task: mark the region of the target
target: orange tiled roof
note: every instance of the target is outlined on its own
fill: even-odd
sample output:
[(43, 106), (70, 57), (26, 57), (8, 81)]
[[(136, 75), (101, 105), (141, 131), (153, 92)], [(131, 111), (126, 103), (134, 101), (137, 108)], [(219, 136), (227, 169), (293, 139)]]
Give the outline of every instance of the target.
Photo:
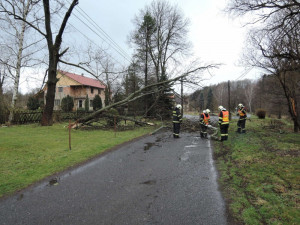
[(99, 88), (105, 89), (105, 85), (103, 83), (96, 79), (85, 77), (82, 75), (80, 75), (63, 71), (59, 70), (59, 74), (60, 73), (74, 80), (83, 85), (88, 86)]

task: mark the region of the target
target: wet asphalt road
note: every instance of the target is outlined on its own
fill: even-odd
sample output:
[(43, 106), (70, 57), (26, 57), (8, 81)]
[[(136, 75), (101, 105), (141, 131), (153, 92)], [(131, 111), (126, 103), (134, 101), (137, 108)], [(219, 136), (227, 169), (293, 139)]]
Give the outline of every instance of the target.
[(46, 181), (8, 198), (0, 200), (0, 225), (46, 225), (50, 224), (61, 225), (101, 224), (106, 225), (150, 225), (154, 224), (169, 225), (221, 225), (226, 224), (225, 206), (216, 181), (216, 171), (213, 164), (210, 142), (206, 139), (200, 139), (197, 133), (183, 133), (179, 139), (173, 139), (171, 131), (165, 131), (141, 139), (132, 143), (123, 146), (76, 169), (60, 174), (57, 178), (58, 183)]

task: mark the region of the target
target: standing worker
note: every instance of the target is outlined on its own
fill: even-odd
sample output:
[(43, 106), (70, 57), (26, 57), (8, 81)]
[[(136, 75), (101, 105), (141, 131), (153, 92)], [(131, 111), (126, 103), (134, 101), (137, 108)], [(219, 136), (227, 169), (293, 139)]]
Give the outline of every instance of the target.
[(201, 129), (200, 134), (201, 138), (207, 138), (207, 128), (210, 122), (210, 114), (209, 116), (210, 110), (208, 109), (204, 110), (203, 111), (203, 112), (200, 117), (200, 127)]
[(245, 124), (246, 124), (246, 120), (247, 116), (246, 111), (243, 105), (243, 104), (239, 103), (241, 104), (238, 104), (238, 110), (237, 115), (239, 115), (239, 119), (237, 123), (237, 128), (238, 126), (237, 132), (240, 133), (246, 133)]
[(228, 140), (228, 136), (229, 120), (229, 113), (223, 106), (219, 106), (218, 108), (220, 112), (219, 115), (219, 123), (221, 135), (221, 142), (225, 140)]
[(179, 103), (175, 108), (173, 112), (173, 137), (175, 138), (179, 138), (180, 129), (180, 125), (182, 121), (181, 109), (182, 107)]

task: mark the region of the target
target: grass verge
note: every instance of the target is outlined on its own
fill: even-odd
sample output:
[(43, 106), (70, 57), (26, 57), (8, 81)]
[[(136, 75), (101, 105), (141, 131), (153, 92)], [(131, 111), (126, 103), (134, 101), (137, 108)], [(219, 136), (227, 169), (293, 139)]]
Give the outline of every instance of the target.
[(220, 176), (220, 182), (224, 196), (227, 202), (229, 214), (237, 224), (300, 224), (300, 137), (300, 133), (296, 134), (292, 132), (292, 126), (286, 122), (272, 119), (266, 119), (262, 120), (254, 118), (246, 123), (247, 134), (239, 134), (235, 132), (236, 128), (236, 121), (230, 124), (229, 136), (229, 140), (223, 143), (217, 142), (214, 143), (215, 150), (214, 155)]
[(142, 127), (131, 130), (116, 132), (116, 137), (113, 130), (96, 130), (90, 131), (72, 130), (71, 134), (72, 140), (72, 151), (69, 150), (69, 139), (67, 125), (66, 123), (63, 124), (56, 124), (50, 127), (44, 127), (37, 125), (27, 125), (7, 127), (0, 128), (0, 197), (10, 194), (44, 178), (50, 175), (63, 170), (87, 160), (117, 145), (151, 132), (156, 128), (154, 127)]

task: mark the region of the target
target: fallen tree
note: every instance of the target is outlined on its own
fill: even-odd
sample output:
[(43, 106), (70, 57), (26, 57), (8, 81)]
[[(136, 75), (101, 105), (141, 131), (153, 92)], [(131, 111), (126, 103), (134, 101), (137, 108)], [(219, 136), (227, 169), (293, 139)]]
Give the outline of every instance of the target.
[(93, 120), (102, 116), (105, 114), (107, 117), (108, 110), (115, 107), (127, 104), (131, 102), (135, 101), (140, 98), (151, 94), (158, 93), (168, 88), (172, 85), (177, 81), (184, 78), (197, 72), (206, 70), (217, 67), (217, 65), (207, 65), (209, 66), (199, 67), (188, 71), (183, 74), (172, 79), (156, 83), (146, 86), (131, 94), (126, 98), (125, 99), (118, 102), (116, 102), (98, 110), (91, 114), (85, 117), (79, 119), (73, 124), (72, 128), (76, 128), (80, 127), (85, 124), (90, 124)]

